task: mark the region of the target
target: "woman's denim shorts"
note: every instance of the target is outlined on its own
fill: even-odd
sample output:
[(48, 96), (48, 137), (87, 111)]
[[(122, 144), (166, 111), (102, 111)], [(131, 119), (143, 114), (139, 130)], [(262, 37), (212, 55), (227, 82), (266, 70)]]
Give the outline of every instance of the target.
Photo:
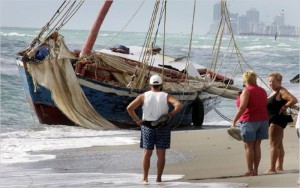
[(246, 122), (248, 121), (241, 122), (240, 128), (244, 141), (254, 141), (259, 140), (268, 139), (268, 135), (269, 121), (267, 120), (265, 121), (258, 121)]

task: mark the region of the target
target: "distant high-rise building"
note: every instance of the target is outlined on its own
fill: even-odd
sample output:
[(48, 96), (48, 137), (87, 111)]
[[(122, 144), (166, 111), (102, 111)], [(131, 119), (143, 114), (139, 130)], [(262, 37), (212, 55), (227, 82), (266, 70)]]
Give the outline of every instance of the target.
[[(218, 30), (219, 25), (221, 17), (221, 2), (214, 4), (213, 13), (213, 24), (211, 24), (210, 29), (210, 33), (215, 35)], [(228, 13), (231, 15), (229, 15), (231, 23), (231, 26), (234, 33), (237, 33), (238, 29), (238, 13), (232, 14), (234, 13)], [(226, 28), (225, 32), (227, 33), (229, 32), (228, 28)]]
[(247, 27), (246, 29), (248, 33), (256, 33), (258, 31), (259, 25), (259, 11), (256, 10), (256, 9), (252, 9), (246, 12)]
[(239, 34), (243, 33), (247, 33), (248, 32), (247, 27), (247, 23), (248, 25), (247, 20), (247, 19), (245, 15), (241, 15), (240, 17), (239, 15), (239, 30), (238, 28), (239, 32), (238, 31)]
[(248, 21), (253, 23), (255, 24), (259, 24), (259, 18), (260, 16), (259, 11), (258, 11), (255, 9), (250, 9), (252, 10), (248, 10), (246, 13), (246, 16)]
[(280, 14), (275, 16), (272, 23), (274, 25), (280, 26), (284, 26), (285, 24), (285, 18), (284, 13), (280, 13)]
[(221, 4), (220, 2), (215, 4), (214, 3), (213, 12), (213, 21), (211, 25), (210, 24), (210, 29), (209, 33), (212, 34), (216, 34), (216, 33), (218, 29), (219, 24), (221, 16)]
[(237, 13), (229, 13), (230, 20), (233, 33), (236, 34), (238, 34), (239, 22), (239, 14)]
[(221, 3), (219, 3), (221, 2), (217, 3), (214, 5), (213, 12), (213, 23), (218, 22), (220, 20), (221, 14)]

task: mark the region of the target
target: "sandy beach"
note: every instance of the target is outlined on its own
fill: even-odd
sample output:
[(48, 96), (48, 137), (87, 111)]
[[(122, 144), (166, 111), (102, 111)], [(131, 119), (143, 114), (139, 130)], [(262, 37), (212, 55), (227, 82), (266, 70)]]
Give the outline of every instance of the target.
[[(179, 184), (172, 186), (172, 183), (189, 183), (195, 187), (220, 187), (218, 183), (224, 187), (298, 187), (297, 183), (299, 174), (299, 146), (295, 128), (291, 125), (285, 129), (284, 146), (285, 144), (285, 153), (284, 172), (270, 175), (263, 175), (263, 173), (269, 166), (269, 145), (268, 140), (262, 142), (262, 156), (258, 176), (246, 177), (242, 177), (246, 170), (245, 152), (243, 142), (235, 140), (228, 135), (225, 128), (210, 128), (210, 126), (204, 126), (203, 129), (195, 130), (188, 130), (172, 131), (171, 149), (168, 150), (166, 166), (164, 171), (163, 180), (168, 181), (163, 185), (174, 187), (186, 187), (190, 184), (185, 185)], [(141, 187), (140, 181), (142, 176), (141, 167), (142, 150), (139, 148), (139, 144), (122, 146), (110, 146), (44, 151), (34, 154), (56, 154), (56, 159), (28, 163), (8, 164), (1, 164), (1, 182), (5, 182), (1, 187), (29, 187), (68, 187), (101, 187), (115, 181), (119, 177), (123, 177), (122, 181), (117, 184), (124, 187)], [(156, 165), (156, 158), (155, 153), (153, 154), (150, 172), (150, 187), (156, 187), (155, 181)], [(139, 138), (139, 132), (137, 129), (136, 134), (138, 140)], [(112, 176), (113, 173), (114, 178), (109, 180), (108, 176)], [(116, 187), (114, 183), (111, 187)], [(130, 185), (134, 182), (135, 186)]]
[(284, 171), (281, 173), (269, 175), (263, 175), (263, 173), (269, 166), (269, 144), (268, 140), (262, 142), (261, 148), (262, 150), (262, 156), (258, 176), (247, 177), (243, 177), (243, 175), (246, 171), (246, 164), (244, 147), (243, 142), (235, 140), (228, 135), (224, 129), (201, 131), (190, 131), (174, 132), (172, 139), (172, 150), (190, 155), (190, 159), (179, 164), (173, 164), (166, 167), (165, 174), (170, 173), (185, 174), (183, 181), (196, 182), (233, 182), (246, 183), (250, 187), (298, 187), (297, 182), (299, 174), (299, 146), (294, 126), (288, 126), (285, 131), (284, 143), (285, 149)]

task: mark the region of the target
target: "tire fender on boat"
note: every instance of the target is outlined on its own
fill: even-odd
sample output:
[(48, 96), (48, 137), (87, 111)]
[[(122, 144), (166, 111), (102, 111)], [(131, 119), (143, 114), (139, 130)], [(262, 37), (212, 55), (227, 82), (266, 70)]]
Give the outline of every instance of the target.
[(192, 103), (192, 121), (194, 126), (202, 126), (204, 119), (204, 107), (203, 103), (199, 98), (198, 96)]

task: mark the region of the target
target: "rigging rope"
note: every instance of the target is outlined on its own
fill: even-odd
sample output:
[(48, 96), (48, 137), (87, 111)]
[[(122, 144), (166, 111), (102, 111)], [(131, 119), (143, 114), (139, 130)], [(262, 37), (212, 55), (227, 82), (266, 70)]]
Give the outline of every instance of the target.
[(164, 3), (165, 1), (163, 8), (164, 6), (164, 12), (163, 10), (164, 14), (164, 20), (163, 35), (163, 60), (162, 58), (163, 62), (162, 75), (162, 79), (164, 79), (164, 75), (165, 59), (165, 42), (166, 44), (165, 40), (166, 36), (165, 38), (166, 34), (166, 20), (167, 16), (166, 18), (167, 13), (167, 9), (166, 5), (167, 1), (165, 0)]
[[(224, 0), (222, 0), (222, 6), (221, 6), (225, 16), (225, 18), (224, 18), (228, 29), (230, 32), (231, 40), (233, 41), (234, 49), (236, 50), (236, 54), (238, 58), (239, 67), (243, 73), (241, 62), (245, 63), (245, 64), (249, 69), (254, 70), (245, 60), (242, 55), (236, 42), (234, 35), (234, 33), (231, 26), (229, 13), (227, 7), (226, 1)], [(257, 74), (257, 76), (261, 81), (263, 84), (269, 88), (268, 84), (266, 84), (262, 78)]]
[(81, 0), (75, 7), (76, 1), (74, 1), (66, 11), (56, 23), (54, 27), (52, 27), (52, 29), (49, 33), (48, 35), (50, 35), (52, 32), (60, 30), (72, 17), (78, 10), (84, 2), (84, 0)]
[(121, 30), (108, 42), (107, 42), (105, 46), (104, 44), (104, 48), (107, 48), (110, 43), (122, 32), (123, 32), (123, 31), (128, 25), (136, 15), (139, 11), (143, 5), (146, 0), (144, 0), (140, 5), (138, 8), (129, 20)]
[(215, 108), (214, 107), (214, 111), (221, 117), (225, 120), (229, 122), (233, 122), (231, 121), (233, 120), (227, 117), (218, 110)]
[[(193, 37), (194, 25), (195, 18), (196, 4), (196, 0), (194, 0), (193, 14), (191, 30), (189, 44), (188, 54), (187, 56), (185, 68), (187, 76), (188, 74), (188, 67), (190, 64), (190, 59), (192, 44)], [(177, 126), (175, 126), (175, 127), (179, 126), (182, 121), (183, 117), (183, 115), (182, 115), (179, 121), (178, 122)], [(181, 114), (186, 114), (185, 113), (187, 106), (188, 105), (184, 105), (186, 106), (183, 110), (182, 108), (183, 113)], [(185, 83), (189, 82), (188, 81), (188, 75), (185, 79)], [(182, 95), (186, 94), (185, 93), (185, 90), (184, 89)], [(198, 94), (198, 96), (196, 98), (200, 96)]]
[[(21, 51), (18, 54), (22, 55), (28, 53), (36, 44), (46, 40), (52, 35), (52, 33), (57, 31), (61, 29), (73, 16), (79, 9), (81, 7), (85, 0), (80, 0), (80, 2), (76, 4), (76, 0), (70, 5), (69, 5), (71, 1), (69, 1), (65, 0), (60, 6), (55, 13), (51, 18), (42, 28), (37, 36), (31, 43), (31, 44)], [(43, 36), (48, 29), (48, 33), (43, 37)], [(50, 27), (53, 29), (49, 30)]]
[(75, 14), (77, 12), (84, 2), (84, 0), (81, 0), (80, 3), (77, 4), (73, 10), (73, 12), (72, 12), (67, 16), (66, 17), (64, 20), (66, 21), (64, 22), (62, 22), (60, 26), (57, 28), (58, 30), (64, 26)]
[(151, 56), (151, 51), (149, 50), (151, 46), (150, 44), (152, 35), (153, 34), (154, 26), (158, 11), (160, 0), (156, 0), (154, 7), (154, 8), (150, 22), (150, 24), (146, 37), (143, 47), (141, 55), (139, 60), (142, 64), (143, 65), (139, 72), (139, 73), (136, 78), (137, 81), (134, 83), (135, 87), (136, 88), (141, 89), (146, 85), (144, 84), (149, 76), (147, 73), (149, 65), (147, 62)]
[[(58, 11), (58, 13), (51, 22), (48, 23), (50, 23), (48, 29), (47, 27), (47, 31), (53, 23), (58, 21), (56, 20), (61, 16), (61, 12), (62, 13), (66, 10), (69, 5), (71, 1), (68, 1), (67, 3), (59, 13)], [(46, 38), (50, 35), (51, 35), (53, 31), (54, 31), (57, 24), (56, 23), (54, 27), (53, 25), (52, 28), (48, 33), (45, 38)]]
[(30, 44), (31, 45), (29, 45), (19, 52), (18, 53), (22, 55), (28, 52), (35, 46), (37, 42), (40, 42), (40, 38), (42, 37), (46, 30), (48, 30), (50, 26), (53, 22), (53, 20), (55, 20), (59, 14), (61, 9), (63, 9), (68, 5), (69, 1), (67, 3), (64, 7), (64, 5), (66, 2), (66, 0), (65, 0), (57, 10), (53, 16), (51, 18), (41, 29), (39, 33)]
[[(238, 72), (238, 68), (242, 73), (243, 71), (242, 63), (243, 63), (249, 67), (247, 68), (253, 69), (245, 60), (242, 55), (239, 49), (235, 39), (233, 30), (231, 26), (230, 18), (229, 13), (227, 7), (226, 0), (222, 0), (221, 3), (221, 17), (217, 33), (214, 44), (213, 51), (213, 56), (212, 61), (210, 65), (211, 70), (212, 70), (216, 73), (218, 73), (224, 61), (228, 51), (231, 45), (232, 42), (233, 44), (232, 50), (231, 54), (235, 53), (237, 57), (237, 63), (239, 65), (234, 67), (232, 74), (232, 78), (230, 79), (234, 79)], [(220, 54), (220, 49), (222, 41), (222, 37), (224, 33), (226, 28), (226, 25), (230, 35), (230, 37), (231, 37), (226, 50), (220, 64), (219, 69), (216, 70), (218, 58)], [(220, 111), (215, 108), (214, 107), (214, 111), (221, 117), (225, 120), (232, 122), (232, 120), (227, 117), (220, 112)], [(261, 80), (263, 84), (269, 87), (258, 74), (257, 77)], [(230, 55), (230, 60), (232, 59), (232, 55)], [(215, 80), (216, 76), (213, 78), (213, 82)], [(226, 88), (227, 89), (229, 85), (227, 83)], [(227, 71), (229, 70), (227, 67)]]
[(189, 65), (190, 59), (191, 50), (192, 46), (193, 34), (194, 26), (195, 16), (196, 0), (194, 0), (193, 16), (192, 20), (192, 24), (190, 36), (189, 46), (187, 58), (186, 65), (186, 70), (187, 70)]

